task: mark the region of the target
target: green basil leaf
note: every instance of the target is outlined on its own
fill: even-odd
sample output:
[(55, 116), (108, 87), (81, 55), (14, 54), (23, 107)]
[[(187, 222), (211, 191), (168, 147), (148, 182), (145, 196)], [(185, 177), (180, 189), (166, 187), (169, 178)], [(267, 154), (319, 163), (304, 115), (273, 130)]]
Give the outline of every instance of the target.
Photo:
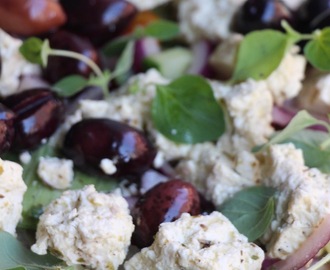
[(52, 87), (53, 91), (55, 91), (59, 96), (64, 97), (69, 97), (77, 93), (83, 89), (87, 84), (88, 81), (83, 77), (79, 75), (71, 75), (66, 77), (55, 83)]
[(316, 34), (314, 39), (308, 42), (304, 48), (304, 53), (309, 62), (315, 67), (323, 71), (330, 71), (330, 27), (326, 27), (318, 34)]
[(171, 140), (178, 143), (184, 143), (191, 144), (215, 140), (221, 136), (225, 130), (225, 122), (223, 110), (217, 102), (214, 97), (212, 89), (208, 82), (201, 77), (192, 75), (186, 75), (175, 80), (167, 86), (158, 86), (156, 96), (152, 103), (152, 119), (154, 124), (158, 131)]
[(244, 81), (249, 78), (260, 80), (267, 78), (280, 64), (286, 52), (291, 40), (288, 36), (278, 31), (272, 30), (263, 30), (259, 31), (255, 31), (248, 34), (243, 40), (239, 47), (236, 65), (231, 81), (236, 82)]
[(179, 36), (180, 32), (180, 30), (178, 24), (167, 20), (158, 20), (153, 22), (152, 22), (146, 26), (145, 26), (143, 30), (139, 29), (137, 31), (137, 35), (143, 34), (141, 35), (145, 36), (153, 37), (161, 41), (167, 41), (175, 38)]
[(238, 230), (241, 233), (248, 237), (249, 241), (255, 241), (264, 234), (272, 221), (275, 209), (275, 202), (274, 195), (276, 190), (274, 188), (259, 186), (257, 187), (251, 187), (237, 193), (230, 199), (221, 205), (218, 210), (230, 220)]
[(102, 48), (102, 52), (105, 56), (109, 57), (116, 56), (120, 55), (123, 51), (124, 49), (130, 41), (134, 41), (135, 37), (132, 35), (126, 35), (117, 38), (113, 40), (108, 43)]
[(46, 269), (50, 270), (54, 269), (59, 269), (65, 264), (60, 260), (51, 255), (43, 255), (41, 256), (34, 253), (26, 248), (14, 237), (8, 233), (0, 230), (0, 269), (5, 270), (14, 269), (37, 270), (42, 270)]
[(134, 43), (135, 42), (131, 41), (126, 44), (125, 48), (120, 57), (113, 72), (112, 77), (117, 77), (121, 76), (125, 74), (132, 68), (134, 55)]
[(43, 42), (41, 39), (35, 37), (31, 37), (31, 38), (26, 39), (20, 47), (19, 50), (20, 52), (29, 62), (39, 64), (41, 65), (42, 64), (41, 53)]
[(280, 143), (290, 138), (293, 134), (306, 128), (315, 125), (321, 125), (325, 127), (330, 131), (330, 127), (325, 121), (319, 120), (310, 115), (307, 111), (303, 110), (302, 110), (294, 116), (288, 125), (280, 132), (276, 134), (269, 141), (269, 142), (255, 149), (254, 148), (254, 152), (262, 151), (263, 150), (271, 145), (275, 144)]

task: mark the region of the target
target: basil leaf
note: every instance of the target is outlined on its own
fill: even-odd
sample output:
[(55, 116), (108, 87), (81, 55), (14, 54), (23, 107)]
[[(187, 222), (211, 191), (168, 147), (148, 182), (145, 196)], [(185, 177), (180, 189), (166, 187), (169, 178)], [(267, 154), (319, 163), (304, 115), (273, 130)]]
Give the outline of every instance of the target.
[(134, 52), (134, 43), (135, 42), (131, 41), (126, 44), (125, 48), (120, 57), (113, 72), (112, 77), (118, 77), (123, 75), (127, 73), (131, 68), (133, 64)]
[(123, 50), (129, 42), (135, 39), (134, 35), (127, 35), (123, 36), (116, 38), (105, 45), (102, 49), (102, 53), (106, 56), (108, 57), (117, 56), (122, 53)]
[(288, 36), (278, 31), (272, 30), (263, 30), (261, 31), (255, 31), (248, 34), (243, 40), (239, 47), (237, 61), (231, 81), (234, 82), (240, 82), (250, 78), (257, 80), (261, 80), (267, 78), (280, 64), (286, 52), (291, 40)]
[(79, 75), (72, 75), (66, 77), (55, 83), (52, 87), (53, 91), (57, 93), (59, 96), (64, 97), (69, 97), (79, 92), (80, 91), (86, 86), (88, 81), (83, 77)]
[(330, 27), (326, 27), (318, 34), (316, 34), (314, 39), (308, 42), (304, 48), (304, 53), (309, 62), (315, 67), (323, 71), (330, 71)]
[(184, 143), (191, 144), (215, 140), (225, 132), (225, 122), (223, 110), (217, 102), (214, 97), (212, 89), (206, 80), (201, 77), (192, 75), (186, 75), (175, 80), (167, 86), (158, 86), (156, 96), (152, 103), (152, 119), (154, 124), (158, 131), (171, 140), (178, 143)]
[(159, 20), (152, 22), (145, 26), (143, 30), (139, 29), (137, 29), (137, 35), (143, 34), (141, 35), (146, 36), (147, 36), (155, 38), (161, 41), (167, 41), (175, 38), (179, 36), (180, 32), (179, 26), (175, 23), (167, 20)]
[(41, 53), (43, 42), (41, 39), (33, 37), (26, 39), (20, 47), (19, 50), (22, 55), (23, 55), (25, 59), (32, 63), (39, 64), (41, 65), (42, 64)]
[(276, 189), (268, 187), (259, 186), (248, 188), (237, 193), (230, 199), (221, 205), (218, 210), (230, 220), (238, 230), (241, 233), (248, 237), (249, 241), (255, 241), (264, 234), (272, 221), (275, 209), (275, 201), (274, 196)]
[(65, 266), (63, 261), (60, 260), (51, 255), (43, 255), (41, 256), (34, 253), (26, 248), (14, 237), (8, 233), (0, 230), (0, 269), (4, 270), (15, 269), (35, 270), (39, 270), (50, 269), (48, 270), (57, 269), (61, 269), (61, 266)]

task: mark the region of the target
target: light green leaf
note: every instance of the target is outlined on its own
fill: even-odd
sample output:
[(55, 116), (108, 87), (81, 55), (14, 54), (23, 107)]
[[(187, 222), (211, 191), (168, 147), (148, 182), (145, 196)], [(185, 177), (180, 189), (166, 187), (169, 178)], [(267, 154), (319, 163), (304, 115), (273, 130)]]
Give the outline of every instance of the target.
[(240, 82), (250, 78), (257, 80), (261, 80), (266, 78), (279, 66), (292, 40), (286, 35), (278, 31), (272, 30), (261, 30), (252, 32), (246, 35), (239, 47), (236, 66), (231, 80), (233, 82)]
[(133, 64), (134, 52), (134, 43), (135, 42), (132, 41), (128, 42), (117, 63), (114, 71), (113, 72), (112, 77), (118, 77), (123, 75), (128, 72), (131, 68)]
[(276, 190), (269, 187), (257, 186), (259, 187), (251, 187), (237, 193), (230, 199), (222, 204), (218, 209), (223, 214), (232, 222), (239, 232), (247, 236), (250, 242), (257, 240), (258, 238), (262, 236), (269, 226), (273, 217), (275, 209), (275, 202), (274, 195)]
[(55, 91), (59, 96), (64, 97), (68, 97), (72, 96), (82, 90), (87, 84), (87, 80), (83, 77), (79, 75), (72, 75), (66, 77), (55, 83), (52, 87), (53, 91)]
[(34, 253), (26, 248), (14, 237), (8, 233), (0, 230), (0, 269), (3, 270), (15, 269), (36, 270), (51, 270), (60, 269), (65, 264), (60, 260), (50, 255), (45, 255), (41, 256)]
[(328, 27), (323, 29), (323, 30), (316, 33), (314, 39), (308, 42), (304, 48), (304, 53), (309, 62), (315, 67), (323, 71), (330, 71), (330, 27)]
[(124, 35), (126, 36), (121, 36), (113, 40), (108, 43), (102, 48), (102, 52), (105, 56), (109, 57), (116, 56), (120, 55), (123, 51), (124, 49), (130, 41), (134, 41), (135, 39), (134, 35)]
[(215, 99), (211, 87), (207, 81), (201, 77), (190, 75), (185, 75), (166, 86), (158, 86), (156, 96), (153, 101), (152, 106), (152, 119), (158, 131), (171, 140), (175, 142), (192, 144), (201, 142), (217, 140), (225, 131), (225, 125), (224, 114), (222, 109)]
[(175, 38), (179, 36), (180, 32), (180, 30), (178, 24), (167, 20), (157, 20), (153, 22), (152, 22), (146, 26), (143, 30), (139, 29), (136, 31), (138, 31), (138, 35), (142, 33), (143, 36), (146, 36), (153, 37), (161, 41), (167, 41)]
[(32, 63), (39, 64), (41, 65), (42, 64), (41, 53), (43, 42), (41, 39), (35, 37), (31, 37), (31, 38), (26, 39), (20, 47), (19, 49), (20, 53), (24, 56), (25, 59)]

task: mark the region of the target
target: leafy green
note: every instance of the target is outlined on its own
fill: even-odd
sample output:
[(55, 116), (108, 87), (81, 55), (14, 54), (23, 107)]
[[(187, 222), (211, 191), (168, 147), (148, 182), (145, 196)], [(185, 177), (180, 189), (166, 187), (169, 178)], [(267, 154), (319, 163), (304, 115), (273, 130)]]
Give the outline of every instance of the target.
[(104, 46), (102, 49), (102, 53), (106, 56), (108, 57), (117, 56), (122, 53), (122, 52), (127, 44), (131, 41), (133, 41), (135, 40), (135, 36), (133, 35), (124, 35), (126, 36), (121, 36), (113, 40), (105, 45)]
[(53, 91), (54, 91), (60, 96), (65, 97), (69, 97), (79, 92), (83, 88), (87, 85), (88, 81), (88, 80), (83, 77), (79, 75), (71, 75), (66, 77), (55, 83), (52, 87)]
[(157, 86), (157, 93), (152, 103), (152, 119), (155, 126), (159, 132), (174, 142), (191, 144), (215, 140), (225, 132), (225, 123), (224, 114), (222, 109), (215, 99), (211, 87), (207, 81), (201, 77), (190, 75), (185, 75), (166, 86)]
[(323, 71), (329, 71), (330, 69), (330, 27), (327, 27), (320, 31), (315, 34), (315, 38), (307, 43), (304, 49), (304, 53), (309, 62), (315, 67)]
[(133, 64), (134, 52), (134, 43), (135, 42), (131, 41), (127, 43), (119, 59), (113, 72), (112, 77), (122, 76), (130, 70)]
[(237, 193), (230, 199), (223, 203), (218, 209), (223, 214), (231, 221), (238, 230), (241, 233), (248, 237), (249, 241), (255, 241), (264, 234), (272, 221), (275, 209), (275, 200), (274, 196), (276, 191), (274, 188), (259, 186), (248, 188)]
[(240, 82), (250, 78), (257, 80), (261, 80), (267, 78), (279, 65), (288, 48), (290, 41), (287, 35), (275, 30), (262, 30), (252, 32), (245, 37), (240, 45), (238, 52), (237, 61), (231, 81), (236, 82)]
[(65, 267), (64, 262), (56, 258), (51, 255), (45, 255), (41, 256), (34, 253), (26, 248), (14, 237), (8, 233), (0, 230), (0, 269), (5, 270), (14, 269), (37, 270), (42, 270), (46, 269), (48, 270), (57, 269), (61, 269), (61, 267)]
[(179, 36), (180, 32), (180, 30), (177, 24), (173, 22), (166, 20), (159, 20), (152, 22), (144, 27), (142, 31), (138, 31), (138, 34), (143, 34), (141, 35), (146, 36), (153, 37), (161, 41), (166, 41), (171, 40)]
[(32, 63), (40, 64), (41, 65), (42, 64), (41, 53), (43, 41), (38, 38), (32, 37), (27, 39), (26, 39), (19, 49), (20, 53), (29, 61)]

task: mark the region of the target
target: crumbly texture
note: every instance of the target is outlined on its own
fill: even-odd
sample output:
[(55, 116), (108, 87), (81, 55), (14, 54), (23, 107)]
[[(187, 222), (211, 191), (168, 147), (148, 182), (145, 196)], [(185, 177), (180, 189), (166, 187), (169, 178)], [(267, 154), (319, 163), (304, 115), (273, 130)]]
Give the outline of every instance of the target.
[(16, 93), (18, 90), (20, 82), (20, 75), (26, 75), (30, 74), (38, 75), (41, 73), (39, 65), (32, 64), (25, 60), (19, 52), (19, 48), (23, 42), (21, 40), (12, 37), (4, 31), (0, 29), (0, 55), (2, 66), (0, 81), (0, 96), (6, 97), (7, 96)]
[(69, 265), (82, 265), (96, 269), (102, 270), (106, 269), (110, 270), (117, 269), (120, 264), (122, 264), (126, 256), (134, 226), (132, 222), (132, 218), (129, 214), (128, 205), (126, 201), (122, 196), (115, 193), (108, 194), (96, 192), (94, 186), (86, 186), (84, 189), (64, 192), (61, 197), (53, 201), (47, 206), (38, 223), (36, 236), (37, 240), (31, 249), (36, 253), (41, 254), (46, 254), (48, 249), (57, 254)]
[(46, 184), (56, 189), (66, 189), (70, 187), (74, 177), (73, 165), (73, 161), (68, 159), (63, 159), (55, 157), (41, 157), (39, 161), (37, 172), (41, 180)]
[(181, 32), (188, 42), (194, 43), (198, 40), (206, 39), (216, 41), (227, 38), (231, 33), (230, 26), (236, 12), (245, 1), (246, 0), (210, 0), (206, 1), (194, 0), (180, 0), (178, 4), (178, 15)]
[(254, 244), (248, 242), (247, 238), (238, 232), (228, 219), (218, 212), (214, 212), (206, 216), (191, 216), (185, 212), (176, 222), (162, 223), (153, 243), (150, 247), (143, 249), (124, 264), (125, 270), (140, 270), (144, 269), (155, 270), (179, 269), (202, 270), (222, 269), (227, 270), (257, 270), (261, 269), (261, 265), (264, 258), (264, 253), (261, 248)]
[(169, 2), (173, 0), (126, 0), (129, 2), (135, 5), (140, 11), (153, 9), (159, 6)]
[(13, 162), (0, 159), (0, 230), (3, 230), (15, 235), (17, 225), (21, 217), (22, 211), (22, 206), (23, 196), (27, 188), (22, 178), (22, 167), (18, 164)]
[(266, 245), (267, 253), (268, 257), (286, 259), (290, 254), (294, 253), (320, 223), (324, 217), (330, 214), (330, 176), (322, 173), (317, 169), (314, 168), (310, 169), (305, 166), (302, 151), (295, 148), (293, 144), (271, 145), (269, 152), (263, 156), (263, 177), (265, 185), (275, 187), (278, 191), (276, 198), (277, 200), (275, 214), (275, 218), (272, 223), (269, 230), (264, 236), (263, 240)]

